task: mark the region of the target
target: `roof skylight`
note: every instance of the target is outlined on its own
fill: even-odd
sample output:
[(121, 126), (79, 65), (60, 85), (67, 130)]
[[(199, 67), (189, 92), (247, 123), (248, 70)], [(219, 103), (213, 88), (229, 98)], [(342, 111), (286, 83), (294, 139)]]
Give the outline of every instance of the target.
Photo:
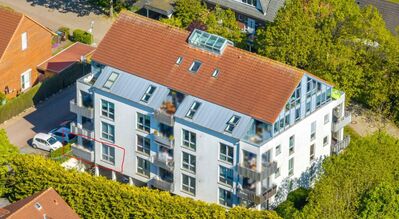
[(194, 101), (187, 113), (186, 116), (187, 118), (191, 119), (193, 118), (195, 114), (198, 110), (201, 104), (202, 103), (200, 103), (196, 101)]
[(215, 69), (212, 74), (212, 77), (217, 78), (219, 74), (220, 70), (219, 69)]
[(192, 45), (197, 47), (214, 53), (219, 55), (222, 54), (227, 44), (234, 45), (232, 42), (224, 38), (217, 35), (211, 34), (201, 30), (195, 29), (190, 36), (188, 40), (188, 42)]
[(183, 59), (183, 57), (179, 56), (176, 61), (176, 64), (179, 65), (182, 63)]
[(233, 132), (234, 128), (238, 125), (240, 118), (239, 116), (233, 115), (227, 123), (225, 130), (226, 132), (231, 133)]
[(114, 83), (117, 79), (119, 75), (118, 73), (112, 72), (105, 83), (104, 83), (103, 87), (107, 89), (110, 89)]
[(196, 60), (196, 61), (193, 62), (189, 69), (189, 71), (193, 72), (194, 73), (198, 72), (198, 71), (202, 64), (201, 62)]
[(154, 92), (155, 92), (156, 88), (155, 86), (150, 85), (147, 89), (146, 91), (141, 99), (141, 101), (145, 102), (146, 103), (148, 102)]

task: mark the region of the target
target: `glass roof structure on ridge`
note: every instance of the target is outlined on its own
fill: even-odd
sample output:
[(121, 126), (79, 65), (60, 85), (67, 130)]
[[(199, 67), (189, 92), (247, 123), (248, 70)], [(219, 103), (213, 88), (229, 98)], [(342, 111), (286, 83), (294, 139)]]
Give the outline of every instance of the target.
[(193, 45), (194, 46), (214, 53), (219, 55), (222, 54), (227, 44), (234, 45), (233, 42), (230, 41), (224, 38), (217, 35), (211, 34), (201, 30), (195, 29), (191, 34), (188, 40), (189, 44)]

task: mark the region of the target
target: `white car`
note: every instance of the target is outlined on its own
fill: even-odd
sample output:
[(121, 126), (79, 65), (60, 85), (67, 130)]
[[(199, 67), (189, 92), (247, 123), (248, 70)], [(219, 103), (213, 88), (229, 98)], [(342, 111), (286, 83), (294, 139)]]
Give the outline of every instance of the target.
[(36, 134), (34, 138), (33, 137), (32, 146), (35, 148), (44, 149), (42, 150), (50, 151), (50, 152), (62, 147), (62, 143), (58, 141), (57, 140), (57, 139), (50, 135), (49, 134), (39, 133), (40, 134)]

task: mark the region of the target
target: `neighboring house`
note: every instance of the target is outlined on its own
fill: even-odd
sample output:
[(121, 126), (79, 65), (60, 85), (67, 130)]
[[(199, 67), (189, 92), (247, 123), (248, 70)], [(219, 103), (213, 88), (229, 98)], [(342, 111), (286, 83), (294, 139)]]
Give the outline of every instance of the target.
[(11, 9), (0, 7), (0, 88), (0, 92), (4, 92), (11, 97), (15, 96), (17, 93), (25, 91), (37, 82), (39, 74), (36, 68), (38, 64), (51, 57), (52, 53), (51, 49), (52, 45), (51, 43), (53, 35), (52, 31), (38, 23), (31, 18), (23, 14), (16, 12)]
[(155, 19), (165, 18), (169, 18), (173, 15), (174, 9), (174, 4), (175, 0), (139, 0), (133, 4), (133, 7), (135, 7), (140, 10), (136, 12), (144, 16)]
[(17, 219), (44, 219), (48, 218), (59, 219), (78, 219), (79, 217), (58, 194), (54, 189), (50, 188), (46, 190), (35, 194), (31, 196), (11, 204), (3, 208), (0, 208), (0, 218)]
[(350, 138), (344, 136), (343, 128), (351, 121), (351, 115), (345, 112), (345, 94), (334, 89), (332, 85), (305, 71), (234, 47), (231, 42), (221, 37), (197, 30), (191, 33), (127, 12), (120, 15), (94, 53), (92, 59), (92, 72), (78, 80), (76, 100), (71, 103), (71, 111), (77, 114), (77, 121), (71, 124), (71, 131), (81, 136), (73, 147), (79, 157), (95, 164), (95, 174), (105, 175), (114, 180), (127, 181), (132, 184), (146, 185), (171, 192), (175, 194), (227, 206), (242, 205), (264, 209), (268, 208), (284, 179), (297, 179), (314, 165), (316, 161), (340, 152), (349, 144)]
[(47, 78), (59, 74), (68, 69), (72, 66), (83, 61), (87, 60), (94, 51), (95, 49), (94, 47), (78, 42), (77, 42), (66, 48), (54, 56), (43, 62), (37, 66), (38, 70)]
[(386, 23), (387, 28), (392, 32), (392, 33), (397, 34), (399, 30), (399, 3), (390, 2), (386, 0), (356, 0), (356, 2), (359, 6), (364, 7), (368, 5), (371, 5), (377, 8), (379, 12), (382, 16)]
[(266, 22), (272, 22), (276, 16), (279, 9), (284, 6), (285, 0), (204, 0), (208, 5), (212, 6), (219, 5), (224, 8), (228, 8), (236, 12), (237, 19), (245, 25), (245, 30), (250, 34), (255, 32), (256, 28), (260, 26), (264, 26)]

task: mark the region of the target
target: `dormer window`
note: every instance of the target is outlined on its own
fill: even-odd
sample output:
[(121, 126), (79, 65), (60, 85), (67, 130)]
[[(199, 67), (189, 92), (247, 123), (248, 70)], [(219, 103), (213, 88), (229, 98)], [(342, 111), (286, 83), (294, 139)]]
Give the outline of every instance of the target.
[(141, 101), (145, 102), (146, 103), (148, 102), (154, 92), (155, 92), (156, 88), (155, 86), (150, 85), (147, 89), (145, 93), (141, 99)]
[(182, 63), (183, 59), (183, 57), (179, 56), (176, 61), (176, 64), (179, 65)]
[(226, 126), (225, 131), (229, 133), (232, 133), (235, 127), (238, 125), (240, 118), (239, 116), (233, 115), (229, 121), (228, 121)]
[(191, 119), (193, 118), (195, 114), (198, 110), (201, 104), (202, 103), (200, 103), (196, 101), (194, 101), (187, 113), (186, 116), (187, 118)]
[(212, 74), (212, 77), (217, 78), (219, 74), (220, 70), (219, 69), (215, 69)]
[(189, 69), (190, 72), (197, 73), (200, 68), (202, 64), (200, 61), (196, 60), (197, 61), (194, 61), (191, 65)]
[(117, 79), (119, 75), (118, 73), (112, 72), (105, 83), (104, 83), (103, 87), (107, 89), (110, 89), (112, 87), (114, 83)]

